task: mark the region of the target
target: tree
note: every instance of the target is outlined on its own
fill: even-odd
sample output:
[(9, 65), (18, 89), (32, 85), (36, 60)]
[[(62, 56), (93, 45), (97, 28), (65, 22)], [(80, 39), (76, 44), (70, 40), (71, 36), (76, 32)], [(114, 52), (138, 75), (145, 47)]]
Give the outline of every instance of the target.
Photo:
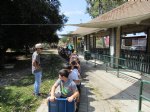
[[(54, 36), (52, 35), (56, 35), (56, 31), (61, 29), (63, 26), (63, 25), (67, 20), (67, 19), (64, 14), (60, 15), (59, 12), (59, 8), (60, 4), (58, 0), (53, 0), (46, 2), (44, 1), (46, 0), (4, 0), (0, 1), (0, 15), (1, 15), (0, 20), (1, 26), (0, 26), (1, 31), (6, 35), (1, 36), (1, 44), (4, 43), (3, 46), (8, 48), (9, 47), (19, 48), (24, 46), (25, 44), (29, 44), (33, 45), (34, 44), (38, 41), (47, 41), (51, 39), (47, 39)], [(4, 24), (34, 24), (30, 26), (15, 25), (13, 26), (6, 25), (8, 26), (1, 25)], [(36, 26), (36, 24), (51, 24), (51, 26), (49, 25), (42, 25)], [(53, 25), (55, 24), (61, 24), (59, 25)]]
[(87, 9), (86, 10), (88, 14), (89, 12), (89, 15), (93, 18), (97, 17), (97, 16), (107, 12), (120, 5), (126, 2), (128, 0), (86, 0), (87, 4)]
[(38, 42), (54, 42), (58, 41), (57, 30), (61, 30), (63, 28), (63, 24), (67, 22), (67, 17), (63, 14), (59, 14), (60, 10), (59, 8), (61, 4), (58, 0), (9, 0), (1, 0), (0, 3), (0, 52), (4, 51), (8, 48), (18, 49), (22, 49), (23, 47), (28, 45), (31, 46)]
[(63, 37), (59, 40), (63, 43), (67, 43), (68, 39), (68, 37), (66, 35), (65, 37)]

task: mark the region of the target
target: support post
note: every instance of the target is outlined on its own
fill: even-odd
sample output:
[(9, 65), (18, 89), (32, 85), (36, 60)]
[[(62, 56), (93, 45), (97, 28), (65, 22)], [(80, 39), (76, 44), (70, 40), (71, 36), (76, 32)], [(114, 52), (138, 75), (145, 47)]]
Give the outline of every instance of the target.
[(140, 87), (139, 100), (139, 105), (138, 112), (141, 112), (142, 104), (142, 96), (141, 98), (143, 87), (143, 83), (141, 79), (140, 81)]
[(112, 28), (110, 31), (110, 61), (111, 65), (109, 66), (114, 67), (114, 61), (115, 47), (115, 28)]
[(150, 53), (150, 29), (148, 27), (147, 34), (147, 41), (146, 52), (149, 53)]
[(117, 27), (116, 36), (116, 53), (115, 51), (116, 56), (114, 57), (116, 57), (116, 61), (115, 62), (118, 68), (119, 64), (119, 59), (117, 58), (120, 58), (120, 53), (121, 49), (120, 51), (121, 47), (121, 41), (120, 37), (121, 33), (120, 27)]

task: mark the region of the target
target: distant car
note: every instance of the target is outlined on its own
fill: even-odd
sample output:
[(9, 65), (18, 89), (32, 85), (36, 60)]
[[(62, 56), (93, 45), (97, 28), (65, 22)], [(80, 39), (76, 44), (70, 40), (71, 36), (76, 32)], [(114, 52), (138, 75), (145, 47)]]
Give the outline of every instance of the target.
[(133, 46), (128, 49), (132, 50), (136, 50), (136, 48), (137, 47)]
[(146, 50), (146, 46), (132, 46), (131, 45), (130, 50), (142, 50), (142, 51)]

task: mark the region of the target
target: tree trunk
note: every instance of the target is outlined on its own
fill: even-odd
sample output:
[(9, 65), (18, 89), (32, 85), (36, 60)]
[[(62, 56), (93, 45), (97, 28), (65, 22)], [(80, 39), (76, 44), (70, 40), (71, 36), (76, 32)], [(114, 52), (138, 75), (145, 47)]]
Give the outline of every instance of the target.
[(6, 49), (1, 49), (0, 47), (0, 68), (3, 68), (5, 63), (5, 59)]

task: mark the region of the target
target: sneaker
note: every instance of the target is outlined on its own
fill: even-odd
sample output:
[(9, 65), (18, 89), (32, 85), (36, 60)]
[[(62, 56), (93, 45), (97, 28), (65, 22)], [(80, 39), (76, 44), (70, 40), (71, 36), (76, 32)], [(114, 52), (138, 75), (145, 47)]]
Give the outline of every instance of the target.
[(38, 93), (37, 96), (42, 96), (42, 93)]
[(37, 93), (33, 93), (33, 96), (41, 96), (42, 94), (41, 93), (35, 94)]
[(79, 110), (80, 109), (76, 108), (75, 112), (78, 112)]

